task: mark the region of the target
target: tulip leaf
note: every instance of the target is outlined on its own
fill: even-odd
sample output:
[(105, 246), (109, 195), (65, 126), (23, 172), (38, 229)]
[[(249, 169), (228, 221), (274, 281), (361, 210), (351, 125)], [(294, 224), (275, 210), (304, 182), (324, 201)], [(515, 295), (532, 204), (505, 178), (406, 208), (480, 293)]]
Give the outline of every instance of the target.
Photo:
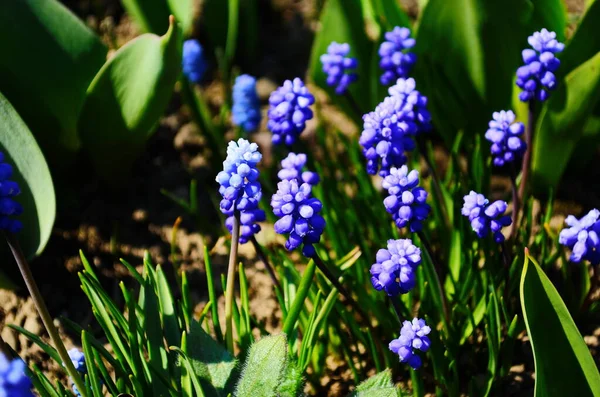
[(172, 13), (180, 24), (184, 33), (188, 32), (191, 28), (193, 17), (193, 5), (192, 0), (122, 0), (123, 6), (139, 26), (143, 32), (159, 34), (164, 34), (169, 29), (168, 18)]
[(0, 50), (3, 55), (0, 59), (0, 90), (8, 99), (26, 122), (51, 163), (64, 164), (73, 152), (77, 151), (81, 145), (77, 132), (77, 122), (88, 86), (105, 61), (107, 49), (96, 35), (81, 21), (65, 7), (56, 0), (21, 0), (3, 2), (0, 14)]
[(0, 93), (0, 150), (5, 156), (5, 161), (13, 166), (14, 173), (12, 179), (18, 183), (22, 192), (16, 199), (23, 207), (24, 211), (19, 217), (24, 226), (23, 230), (19, 233), (18, 238), (25, 254), (30, 257), (41, 253), (49, 239), (55, 218), (56, 206), (53, 181), (44, 157), (33, 136), (22, 119), (5, 97)]
[(169, 30), (162, 38), (151, 33), (142, 35), (123, 46), (102, 68), (89, 87), (79, 122), (80, 133), (83, 144), (100, 176), (114, 185), (121, 183), (128, 174), (134, 160), (143, 151), (146, 141), (153, 133), (159, 120), (167, 106), (180, 71), (181, 57), (181, 33), (172, 19)]
[(600, 375), (593, 359), (566, 306), (554, 286), (534, 259), (527, 252), (521, 278), (520, 294), (523, 313), (534, 356), (536, 380), (535, 387), (535, 397), (568, 396), (600, 396)]

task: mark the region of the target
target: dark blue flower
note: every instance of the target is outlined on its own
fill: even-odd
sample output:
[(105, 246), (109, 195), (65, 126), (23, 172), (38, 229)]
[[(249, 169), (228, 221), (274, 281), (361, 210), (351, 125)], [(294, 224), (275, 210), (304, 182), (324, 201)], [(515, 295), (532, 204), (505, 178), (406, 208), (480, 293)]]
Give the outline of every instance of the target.
[(313, 245), (319, 241), (325, 227), (325, 220), (319, 213), (322, 208), (322, 203), (316, 198), (312, 197), (312, 192), (311, 185), (304, 183), (300, 185), (296, 179), (284, 180), (278, 183), (278, 191), (272, 196), (271, 205), (275, 215), (280, 218), (274, 225), (275, 232), (279, 234), (285, 234), (290, 233), (285, 246), (287, 250), (294, 250), (303, 243), (303, 255), (307, 257), (313, 257), (316, 253)]
[(424, 188), (418, 187), (419, 181), (419, 174), (417, 170), (413, 170), (409, 173), (406, 165), (399, 168), (391, 168), (389, 175), (384, 178), (381, 186), (388, 191), (388, 195), (384, 200), (384, 205), (388, 213), (390, 213), (398, 228), (409, 226), (411, 232), (419, 232), (422, 228), (422, 223), (427, 217), (431, 209), (426, 202), (428, 195)]
[(377, 290), (383, 290), (390, 296), (407, 293), (414, 288), (416, 271), (421, 262), (421, 252), (419, 248), (414, 245), (410, 239), (399, 239), (397, 240), (388, 240), (387, 245), (387, 249), (381, 249), (377, 252), (376, 259), (376, 263), (370, 268), (372, 286)]
[(501, 231), (502, 228), (511, 225), (512, 221), (509, 215), (504, 215), (507, 208), (507, 202), (498, 200), (490, 204), (488, 199), (481, 194), (471, 191), (468, 195), (464, 196), (464, 203), (461, 213), (468, 218), (471, 224), (472, 228), (480, 238), (484, 238), (492, 231), (495, 242), (500, 243), (504, 242), (505, 238)]
[(293, 153), (289, 153), (287, 157), (281, 161), (281, 165), (282, 169), (277, 173), (280, 180), (287, 180), (298, 179), (313, 186), (317, 184), (320, 180), (319, 175), (315, 172), (307, 171), (301, 172), (307, 161), (306, 155), (302, 153), (297, 154)]
[(244, 74), (237, 77), (233, 89), (233, 98), (232, 117), (234, 125), (242, 127), (246, 132), (253, 132), (257, 130), (259, 126), (261, 118), (260, 107), (260, 103), (256, 89), (256, 79), (250, 75)]
[(379, 65), (383, 72), (380, 78), (380, 82), (384, 85), (388, 85), (397, 79), (407, 77), (416, 60), (416, 54), (408, 52), (415, 44), (415, 39), (410, 37), (410, 29), (403, 27), (395, 27), (392, 31), (385, 33), (385, 40), (380, 46), (379, 51), (380, 61)]
[(13, 174), (13, 169), (11, 165), (5, 162), (4, 154), (0, 153), (0, 230), (4, 230), (13, 233), (19, 232), (24, 225), (18, 220), (11, 217), (21, 215), (23, 211), (22, 206), (13, 198), (21, 193), (19, 186), (16, 182), (9, 180)]
[(556, 54), (562, 52), (564, 48), (564, 44), (557, 41), (555, 32), (551, 32), (544, 28), (540, 32), (536, 32), (528, 38), (528, 42), (533, 48), (522, 50), (522, 57), (525, 65), (520, 67), (517, 71), (517, 77), (516, 84), (523, 90), (519, 95), (519, 99), (524, 102), (535, 100), (544, 101), (549, 97), (549, 90), (553, 90), (556, 86), (556, 78), (554, 73), (560, 65), (560, 61), (556, 58)]
[(494, 165), (498, 166), (502, 166), (507, 163), (510, 163), (520, 158), (525, 151), (527, 145), (520, 137), (524, 131), (524, 125), (520, 122), (514, 122), (515, 118), (515, 114), (511, 110), (507, 111), (493, 112), (493, 120), (489, 122), (489, 128), (484, 136), (488, 141), (492, 142), (491, 151), (493, 158)]
[(204, 56), (204, 52), (203, 48), (197, 40), (193, 39), (189, 39), (184, 42), (182, 56), (182, 69), (184, 74), (189, 81), (193, 83), (199, 83), (207, 69), (207, 64)]
[(335, 87), (336, 94), (340, 95), (344, 94), (351, 83), (357, 80), (358, 76), (351, 70), (357, 68), (358, 62), (356, 58), (346, 57), (350, 51), (350, 46), (346, 43), (341, 44), (333, 41), (328, 47), (326, 54), (321, 55), (320, 59), (323, 65), (323, 70), (327, 75), (327, 79), (326, 81), (329, 86)]
[(565, 222), (569, 227), (562, 230), (559, 235), (559, 243), (566, 246), (572, 250), (570, 260), (577, 263), (583, 260), (588, 260), (595, 265), (600, 263), (600, 210), (594, 209), (579, 220), (572, 215), (570, 215), (566, 218)]
[(272, 140), (274, 144), (281, 144), (292, 145), (304, 130), (306, 125), (306, 121), (312, 119), (313, 115), (310, 107), (314, 102), (314, 97), (308, 90), (300, 78), (296, 78), (292, 81), (286, 80), (283, 85), (271, 93), (269, 100), (270, 107), (268, 113), (268, 127), (273, 133)]
[(32, 383), (26, 373), (26, 365), (20, 358), (16, 358), (10, 361), (2, 354), (0, 352), (0, 397), (33, 397), (34, 395), (31, 390), (32, 386)]
[(430, 348), (430, 341), (427, 335), (431, 332), (431, 328), (427, 325), (423, 319), (414, 318), (412, 322), (408, 321), (404, 321), (400, 333), (400, 337), (391, 341), (388, 348), (394, 353), (399, 355), (400, 362), (409, 364), (415, 370), (420, 368), (422, 364), (421, 358), (416, 354), (415, 350), (419, 350), (425, 352)]

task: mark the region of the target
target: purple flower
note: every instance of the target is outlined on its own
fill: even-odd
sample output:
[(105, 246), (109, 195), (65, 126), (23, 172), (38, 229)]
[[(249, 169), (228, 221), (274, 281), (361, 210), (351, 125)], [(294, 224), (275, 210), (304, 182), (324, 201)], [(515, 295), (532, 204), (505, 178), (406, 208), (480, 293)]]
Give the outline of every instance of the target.
[(511, 225), (512, 222), (510, 216), (504, 215), (507, 208), (507, 202), (498, 200), (490, 204), (488, 199), (486, 199), (484, 195), (471, 191), (468, 195), (464, 196), (464, 203), (461, 213), (468, 218), (472, 227), (473, 231), (475, 231), (479, 238), (484, 238), (492, 231), (495, 242), (500, 243), (504, 242), (505, 238), (501, 231), (502, 228)]
[(402, 228), (408, 225), (411, 232), (419, 232), (422, 228), (422, 223), (427, 217), (431, 209), (426, 202), (428, 194), (423, 188), (418, 187), (419, 181), (419, 174), (417, 170), (413, 170), (409, 173), (406, 165), (399, 168), (392, 168), (389, 175), (385, 177), (382, 183), (382, 187), (388, 191), (388, 195), (384, 200), (384, 205), (387, 212), (391, 214), (398, 228)]
[(511, 110), (507, 111), (493, 112), (493, 120), (489, 122), (489, 128), (485, 134), (485, 138), (492, 143), (491, 149), (494, 165), (498, 166), (502, 166), (507, 163), (510, 163), (520, 158), (526, 149), (526, 143), (520, 137), (524, 131), (524, 125), (520, 122), (514, 122), (515, 118), (515, 114)]
[(23, 226), (20, 221), (12, 218), (12, 216), (17, 216), (22, 214), (24, 208), (13, 198), (21, 193), (20, 187), (16, 182), (9, 180), (13, 174), (13, 169), (11, 165), (5, 162), (4, 154), (0, 152), (0, 230), (4, 230), (13, 233), (19, 232)]
[(384, 85), (388, 85), (397, 79), (406, 77), (416, 61), (416, 54), (407, 51), (415, 46), (415, 39), (410, 37), (410, 29), (403, 27), (395, 27), (392, 31), (385, 33), (385, 40), (380, 46), (379, 51), (380, 61), (379, 65), (383, 72), (380, 78), (380, 82)]
[(555, 32), (551, 32), (543, 28), (540, 32), (536, 32), (528, 38), (528, 43), (533, 47), (529, 49), (522, 50), (522, 57), (525, 65), (520, 67), (517, 71), (516, 85), (524, 90), (519, 94), (519, 98), (522, 102), (526, 102), (535, 100), (544, 101), (549, 97), (549, 90), (553, 90), (556, 86), (556, 79), (554, 73), (560, 65), (560, 61), (556, 58), (556, 54), (562, 52), (564, 48), (564, 44), (557, 41)]
[(34, 395), (31, 390), (32, 386), (32, 383), (26, 373), (26, 365), (20, 358), (16, 358), (10, 361), (4, 356), (6, 355), (0, 353), (0, 396), (13, 397), (33, 397)]
[(570, 215), (566, 218), (565, 222), (569, 227), (562, 230), (559, 235), (559, 243), (566, 246), (572, 250), (570, 260), (577, 263), (582, 260), (588, 260), (595, 265), (600, 263), (600, 220), (600, 211), (593, 209), (586, 215), (579, 220), (572, 215)]
[(417, 349), (418, 350), (425, 352), (430, 348), (430, 341), (427, 335), (431, 332), (431, 328), (427, 325), (423, 319), (414, 318), (412, 322), (408, 321), (404, 321), (400, 333), (400, 337), (391, 341), (388, 348), (394, 353), (399, 355), (400, 362), (409, 364), (415, 370), (420, 368), (422, 364), (421, 358), (415, 354)]
[(287, 157), (281, 161), (281, 165), (282, 169), (277, 173), (280, 180), (287, 180), (298, 179), (313, 186), (317, 184), (320, 180), (319, 175), (315, 172), (307, 171), (301, 172), (307, 161), (306, 155), (302, 153), (297, 154), (293, 153), (289, 153)]
[(370, 268), (372, 286), (378, 291), (383, 289), (389, 296), (393, 296), (406, 293), (415, 287), (415, 276), (417, 268), (421, 262), (421, 252), (419, 248), (414, 245), (410, 239), (399, 239), (397, 240), (388, 240), (387, 245), (387, 249), (381, 249), (377, 252), (376, 259), (376, 263)]
[(307, 257), (313, 257), (316, 253), (313, 245), (319, 241), (325, 227), (325, 220), (319, 213), (322, 208), (322, 203), (316, 198), (312, 197), (312, 192), (311, 185), (304, 183), (300, 185), (296, 179), (284, 180), (278, 183), (278, 191), (272, 196), (271, 205), (275, 215), (280, 218), (274, 225), (275, 232), (279, 234), (285, 234), (290, 233), (285, 246), (287, 250), (294, 250), (303, 243), (303, 255)]
[(183, 73), (190, 82), (195, 83), (199, 83), (207, 69), (207, 63), (204, 57), (204, 52), (203, 48), (198, 41), (194, 39), (190, 39), (185, 41), (183, 45), (182, 60), (182, 67)]
[(272, 140), (274, 144), (279, 144), (284, 143), (289, 146), (294, 143), (305, 128), (306, 121), (312, 119), (313, 114), (309, 106), (314, 103), (314, 97), (308, 90), (300, 78), (296, 78), (292, 81), (286, 80), (283, 85), (271, 93), (269, 100), (270, 107), (268, 113), (268, 127), (273, 133)]
[(346, 43), (340, 44), (336, 42), (332, 42), (328, 47), (326, 54), (321, 55), (320, 59), (323, 65), (323, 70), (327, 75), (327, 79), (326, 81), (329, 86), (335, 87), (336, 94), (340, 95), (344, 94), (351, 83), (357, 80), (358, 76), (350, 69), (355, 69), (358, 64), (357, 58), (346, 57), (350, 51), (350, 46)]
[(250, 75), (244, 74), (237, 77), (232, 92), (233, 99), (232, 116), (232, 120), (234, 125), (242, 127), (247, 132), (255, 132), (258, 128), (261, 120), (260, 103), (256, 89), (256, 79)]

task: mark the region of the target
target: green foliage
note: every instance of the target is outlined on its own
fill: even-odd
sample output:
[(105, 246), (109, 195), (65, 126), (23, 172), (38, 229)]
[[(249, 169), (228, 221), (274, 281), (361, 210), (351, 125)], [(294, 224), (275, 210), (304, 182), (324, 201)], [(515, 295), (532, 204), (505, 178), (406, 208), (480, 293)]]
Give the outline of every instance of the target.
[(588, 396), (600, 396), (600, 374), (593, 359), (570, 314), (556, 289), (533, 258), (526, 254), (521, 280), (520, 293), (523, 312), (528, 334), (534, 351), (536, 378), (535, 396), (563, 396), (567, 395)]
[(400, 397), (403, 395), (398, 387), (393, 384), (390, 370), (386, 370), (379, 373), (366, 380), (359, 385), (354, 392), (349, 395), (349, 397), (365, 397), (369, 396), (382, 397)]
[(122, 4), (126, 11), (131, 15), (142, 31), (161, 35), (166, 33), (169, 27), (168, 21), (169, 15), (173, 15), (186, 35), (191, 29), (194, 15), (193, 10), (193, 0), (123, 0)]

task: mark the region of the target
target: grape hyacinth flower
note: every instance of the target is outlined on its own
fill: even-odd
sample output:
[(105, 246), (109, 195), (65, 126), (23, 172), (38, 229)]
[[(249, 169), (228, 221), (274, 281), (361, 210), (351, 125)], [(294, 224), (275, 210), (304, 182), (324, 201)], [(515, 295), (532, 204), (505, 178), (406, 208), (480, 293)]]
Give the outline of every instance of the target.
[(33, 385), (26, 373), (26, 365), (20, 358), (16, 358), (10, 361), (9, 361), (5, 355), (0, 353), (0, 397), (33, 397), (34, 395), (31, 389)]
[(268, 113), (269, 120), (267, 125), (273, 134), (272, 141), (275, 144), (279, 144), (284, 143), (289, 146), (293, 144), (304, 130), (306, 125), (306, 121), (312, 119), (313, 115), (312, 110), (308, 107), (314, 103), (314, 97), (308, 90), (300, 78), (296, 78), (292, 81), (286, 80), (283, 85), (271, 93), (269, 100), (270, 107)]
[(346, 43), (341, 44), (334, 41), (328, 47), (326, 54), (321, 55), (320, 59), (323, 65), (323, 72), (328, 76), (326, 81), (329, 86), (335, 87), (335, 93), (339, 95), (344, 94), (351, 83), (357, 80), (358, 76), (350, 69), (355, 69), (358, 64), (358, 60), (347, 56), (350, 51), (350, 46)]
[(471, 191), (468, 195), (464, 196), (464, 204), (461, 212), (465, 216), (469, 218), (473, 231), (475, 231), (479, 238), (484, 238), (492, 231), (495, 243), (500, 243), (504, 242), (505, 238), (501, 231), (502, 228), (511, 225), (512, 221), (509, 215), (504, 215), (507, 208), (507, 202), (498, 200), (490, 204), (488, 199), (482, 194)]
[(562, 52), (564, 48), (564, 44), (557, 41), (555, 32), (551, 32), (544, 28), (540, 32), (536, 32), (528, 38), (528, 42), (532, 47), (522, 51), (522, 57), (525, 65), (518, 67), (516, 85), (524, 90), (519, 95), (519, 99), (523, 102), (534, 101), (532, 100), (544, 101), (549, 97), (549, 90), (553, 90), (556, 86), (556, 78), (554, 73), (560, 65), (560, 61), (556, 58), (556, 54)]
[(199, 83), (207, 69), (207, 64), (204, 56), (204, 52), (203, 48), (197, 40), (193, 39), (189, 39), (184, 42), (182, 56), (182, 67), (183, 73), (189, 81), (196, 84)]
[(410, 37), (410, 29), (396, 26), (392, 31), (385, 33), (385, 40), (380, 46), (379, 51), (380, 61), (379, 65), (383, 72), (380, 78), (380, 82), (384, 85), (388, 85), (397, 79), (406, 77), (409, 73), (416, 61), (416, 56), (413, 52), (408, 52), (415, 44), (415, 39)]
[(305, 183), (307, 183), (312, 186), (316, 185), (320, 180), (320, 176), (315, 172), (307, 171), (301, 172), (307, 161), (307, 155), (302, 153), (297, 154), (293, 153), (289, 153), (287, 157), (281, 161), (281, 165), (282, 169), (278, 172), (278, 178), (281, 180), (287, 180), (298, 179)]
[(489, 128), (485, 134), (485, 138), (492, 143), (491, 150), (494, 165), (500, 167), (508, 163), (513, 162), (522, 156), (526, 149), (527, 145), (520, 137), (524, 132), (525, 128), (522, 122), (514, 122), (515, 118), (515, 114), (511, 110), (507, 111), (493, 112), (493, 120), (489, 122)]
[(225, 223), (229, 231), (233, 232), (233, 217), (235, 211), (239, 211), (240, 221), (240, 243), (244, 245), (256, 233), (260, 232), (260, 226), (255, 223), (265, 221), (265, 212), (258, 207), (262, 194), (261, 186), (258, 180), (259, 172), (256, 164), (263, 158), (256, 143), (251, 143), (241, 137), (237, 142), (231, 141), (228, 146), (226, 159), (223, 163), (223, 170), (217, 175), (216, 180), (220, 185), (219, 191), (223, 198), (220, 203), (221, 212), (229, 217)]
[(376, 263), (372, 265), (370, 270), (371, 276), (371, 281), (374, 288), (379, 291), (383, 289), (389, 297), (407, 293), (414, 288), (416, 271), (421, 262), (421, 250), (413, 244), (412, 240), (406, 239), (390, 240), (387, 243), (387, 249), (379, 249), (376, 255)]
[[(73, 348), (68, 351), (68, 354), (76, 370), (83, 375), (87, 374), (87, 369), (86, 367), (84, 353), (77, 348)], [(81, 395), (76, 385), (71, 381), (71, 385), (73, 393), (77, 396), (80, 397)]]
[(416, 135), (420, 133), (431, 131), (431, 116), (427, 108), (428, 99), (416, 89), (416, 81), (412, 78), (399, 78), (395, 85), (388, 88), (388, 94), (401, 102), (401, 106), (396, 110), (396, 114), (401, 123), (401, 127), (408, 135)]
[(255, 132), (258, 128), (261, 120), (260, 103), (256, 89), (256, 79), (250, 75), (244, 74), (237, 77), (232, 92), (233, 99), (232, 116), (232, 120), (234, 125), (242, 127), (247, 132)]
[(422, 364), (421, 358), (416, 354), (415, 350), (419, 350), (426, 353), (430, 346), (430, 341), (427, 335), (431, 332), (431, 328), (427, 325), (423, 319), (414, 318), (412, 322), (408, 321), (404, 321), (400, 333), (400, 337), (391, 341), (388, 348), (394, 353), (399, 355), (400, 362), (409, 364), (412, 368), (416, 370), (420, 368)]
[(293, 250), (303, 244), (302, 254), (306, 257), (314, 257), (316, 253), (315, 249), (313, 245), (319, 241), (325, 227), (325, 220), (319, 213), (322, 208), (322, 203), (316, 198), (312, 197), (312, 189), (310, 184), (306, 183), (299, 184), (297, 179), (283, 180), (278, 183), (278, 191), (272, 196), (271, 205), (275, 215), (280, 218), (274, 225), (275, 232), (279, 234), (285, 234), (290, 233), (285, 246), (287, 250)]
[(589, 260), (591, 264), (596, 265), (600, 262), (600, 211), (597, 209), (592, 209), (590, 212), (579, 220), (572, 215), (570, 215), (566, 218), (565, 222), (569, 227), (562, 230), (559, 235), (559, 243), (566, 246), (572, 250), (570, 261), (577, 263), (583, 260)]
[(426, 202), (428, 195), (424, 188), (418, 187), (419, 181), (419, 174), (417, 170), (413, 170), (409, 172), (407, 166), (405, 165), (399, 168), (391, 168), (389, 175), (385, 177), (382, 183), (382, 187), (387, 190), (389, 195), (384, 200), (384, 205), (387, 212), (391, 214), (394, 221), (398, 228), (402, 228), (408, 225), (411, 232), (418, 232), (422, 230), (422, 223), (427, 217), (431, 208)]
[(4, 154), (0, 152), (0, 229), (12, 233), (16, 233), (20, 231), (23, 226), (21, 222), (11, 217), (20, 215), (23, 211), (22, 206), (13, 198), (21, 193), (19, 185), (15, 182), (10, 180), (13, 174), (13, 169), (11, 165), (5, 162)]

